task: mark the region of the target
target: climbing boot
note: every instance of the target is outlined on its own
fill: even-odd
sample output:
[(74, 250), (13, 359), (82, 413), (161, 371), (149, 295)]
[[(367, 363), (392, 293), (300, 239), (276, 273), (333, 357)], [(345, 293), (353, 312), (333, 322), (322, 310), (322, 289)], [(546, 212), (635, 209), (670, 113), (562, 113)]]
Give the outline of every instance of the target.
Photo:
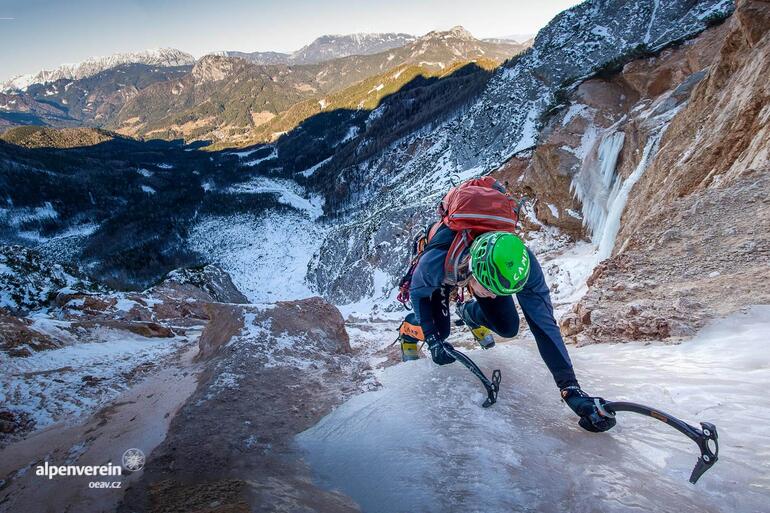
[(474, 322), (467, 313), (467, 307), (471, 302), (464, 303), (457, 303), (456, 312), (461, 321), (469, 328), (473, 336), (483, 349), (488, 349), (494, 347), (495, 341), (492, 331), (488, 328)]
[(399, 327), (399, 333), (397, 341), (400, 343), (402, 361), (416, 360), (419, 359), (419, 347), (424, 339), (423, 333), (414, 313), (410, 313)]

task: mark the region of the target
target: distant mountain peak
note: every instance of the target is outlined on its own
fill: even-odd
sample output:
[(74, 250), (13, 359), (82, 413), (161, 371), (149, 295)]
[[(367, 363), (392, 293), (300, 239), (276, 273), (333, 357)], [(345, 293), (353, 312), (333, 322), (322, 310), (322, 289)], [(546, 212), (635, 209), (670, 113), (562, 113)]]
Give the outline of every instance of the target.
[(124, 64), (142, 64), (167, 67), (172, 66), (191, 65), (195, 63), (195, 58), (191, 55), (180, 50), (171, 48), (159, 48), (136, 52), (118, 53), (107, 56), (92, 57), (75, 64), (64, 64), (51, 70), (42, 70), (35, 74), (13, 76), (10, 80), (0, 83), (0, 91), (25, 90), (32, 84), (43, 84), (62, 79), (78, 80), (92, 76), (113, 67)]
[(337, 34), (323, 35), (315, 39), (311, 43), (292, 53), (288, 60), (294, 64), (309, 64), (354, 55), (370, 55), (386, 51), (395, 48), (402, 47), (416, 40), (415, 36), (403, 33), (356, 33), (343, 35)]
[(224, 55), (215, 55), (207, 55), (198, 60), (194, 66), (191, 73), (196, 83), (213, 82), (219, 81), (225, 79), (228, 75), (232, 73), (239, 61), (228, 56)]
[(429, 32), (420, 38), (421, 40), (425, 39), (444, 38), (448, 38), (448, 37), (471, 41), (475, 41), (476, 39), (471, 32), (459, 25), (458, 25), (446, 30), (436, 30)]
[(334, 59), (357, 55), (372, 55), (405, 46), (417, 40), (416, 36), (404, 33), (354, 33), (350, 34), (329, 34), (321, 35), (305, 46), (289, 54), (285, 53), (266, 51), (249, 52), (231, 51), (214, 52), (217, 55), (241, 58), (258, 65), (285, 64), (316, 64)]
[(472, 33), (460, 25), (458, 25), (449, 29), (449, 33), (458, 37), (469, 39), (475, 39)]
[(533, 40), (536, 34), (532, 33), (523, 33), (521, 34), (512, 34), (504, 36), (497, 38), (498, 39), (512, 41), (519, 43), (525, 43)]

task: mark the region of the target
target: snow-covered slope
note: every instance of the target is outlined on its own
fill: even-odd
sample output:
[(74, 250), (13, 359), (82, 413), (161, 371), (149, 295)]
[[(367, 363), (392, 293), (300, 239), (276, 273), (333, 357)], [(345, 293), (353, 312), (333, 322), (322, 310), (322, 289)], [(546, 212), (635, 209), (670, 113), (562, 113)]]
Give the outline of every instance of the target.
[[(24, 358), (10, 356), (4, 352), (0, 352), (0, 363), (5, 371), (0, 378), (1, 389), (0, 400), (4, 408), (8, 408), (33, 423), (35, 429), (41, 429), (60, 419), (79, 416), (92, 411), (112, 399), (135, 382), (135, 369), (143, 365), (148, 368), (164, 363), (177, 351), (190, 342), (186, 337), (162, 338), (149, 338), (124, 331), (102, 328), (85, 341), (82, 337), (72, 337), (73, 342), (60, 348), (38, 352)], [(35, 327), (55, 329), (55, 322), (40, 314)]]
[(77, 80), (93, 76), (105, 70), (124, 64), (136, 63), (157, 66), (174, 66), (191, 65), (195, 63), (195, 58), (191, 55), (176, 49), (168, 48), (144, 50), (139, 52), (119, 53), (101, 57), (93, 57), (74, 64), (64, 64), (52, 70), (42, 70), (36, 74), (22, 75), (16, 76), (0, 84), (0, 91), (26, 90), (30, 85), (47, 83), (62, 79)]
[(309, 261), (316, 252), (328, 228), (315, 221), (322, 212), (323, 199), (318, 196), (308, 196), (301, 187), (290, 181), (258, 177), (245, 183), (234, 185), (229, 189), (229, 193), (250, 194), (273, 194), (279, 203), (290, 207), (293, 211), (281, 210), (230, 215), (204, 216), (197, 220), (191, 230), (189, 242), (191, 249), (220, 265), (232, 278), (237, 287), (254, 303), (263, 303), (307, 297), (313, 294), (306, 280)]

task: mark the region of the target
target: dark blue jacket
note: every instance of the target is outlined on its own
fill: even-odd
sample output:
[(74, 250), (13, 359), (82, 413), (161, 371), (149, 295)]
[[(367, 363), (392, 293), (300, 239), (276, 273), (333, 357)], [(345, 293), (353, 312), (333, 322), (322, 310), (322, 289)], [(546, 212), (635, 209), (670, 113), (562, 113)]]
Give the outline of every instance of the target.
[[(560, 388), (577, 383), (569, 356), (553, 313), (549, 290), (540, 266), (534, 254), (528, 250), (530, 257), (530, 272), (528, 280), (522, 291), (516, 294), (516, 298), (536, 341), (540, 354)], [(448, 308), (434, 305), (442, 295), (437, 293), (444, 287), (444, 260), (454, 235), (451, 230), (442, 228), (438, 231), (421, 257), (413, 275), (410, 290), (410, 296), (415, 312), (426, 337), (432, 334), (439, 334), (444, 339), (448, 334)], [(515, 326), (496, 330), (505, 332), (497, 334), (507, 337), (514, 336), (518, 330), (518, 315), (511, 297), (500, 297), (493, 300), (484, 299), (477, 301), (484, 308), (478, 309), (479, 315), (485, 316), (480, 310), (486, 310), (486, 317), (502, 319), (503, 322), (482, 323), (495, 331), (495, 325)]]

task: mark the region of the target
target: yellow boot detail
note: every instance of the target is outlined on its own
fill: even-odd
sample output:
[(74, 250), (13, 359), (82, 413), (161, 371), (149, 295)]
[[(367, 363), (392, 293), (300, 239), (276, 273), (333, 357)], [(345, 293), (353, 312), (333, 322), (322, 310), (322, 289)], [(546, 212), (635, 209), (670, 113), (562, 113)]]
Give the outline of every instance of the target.
[(418, 343), (402, 338), (401, 337), (400, 344), (401, 342), (402, 361), (406, 361), (419, 359), (419, 352)]
[(479, 343), (483, 349), (489, 349), (495, 345), (495, 340), (492, 331), (488, 328), (484, 326), (478, 326), (480, 327), (471, 330), (474, 337)]

